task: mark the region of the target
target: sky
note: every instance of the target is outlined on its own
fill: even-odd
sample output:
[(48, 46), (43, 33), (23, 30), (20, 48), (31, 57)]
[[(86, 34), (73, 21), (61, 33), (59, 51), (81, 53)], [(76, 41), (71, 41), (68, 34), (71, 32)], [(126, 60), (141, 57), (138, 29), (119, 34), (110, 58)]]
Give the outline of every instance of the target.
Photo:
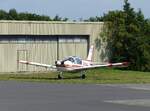
[[(56, 14), (62, 17), (66, 17), (72, 20), (87, 19), (90, 17), (101, 16), (105, 13), (106, 13), (110, 10), (119, 10), (123, 8), (123, 0), (0, 0), (0, 9), (6, 10), (7, 11), (10, 9), (14, 8), (19, 12), (25, 12), (34, 13), (42, 15), (47, 15), (51, 17), (54, 17)], [(146, 18), (150, 18), (150, 1), (148, 0), (129, 0), (129, 3), (130, 1), (132, 7), (136, 10), (141, 9), (144, 14)]]

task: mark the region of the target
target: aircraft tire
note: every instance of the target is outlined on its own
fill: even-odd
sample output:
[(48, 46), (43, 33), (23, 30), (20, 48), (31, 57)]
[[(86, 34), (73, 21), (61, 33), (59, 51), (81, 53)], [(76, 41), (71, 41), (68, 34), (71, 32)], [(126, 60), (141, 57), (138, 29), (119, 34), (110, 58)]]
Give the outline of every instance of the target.
[(83, 79), (87, 78), (86, 77), (84, 74), (80, 77)]
[(61, 75), (58, 75), (58, 79), (62, 79)]

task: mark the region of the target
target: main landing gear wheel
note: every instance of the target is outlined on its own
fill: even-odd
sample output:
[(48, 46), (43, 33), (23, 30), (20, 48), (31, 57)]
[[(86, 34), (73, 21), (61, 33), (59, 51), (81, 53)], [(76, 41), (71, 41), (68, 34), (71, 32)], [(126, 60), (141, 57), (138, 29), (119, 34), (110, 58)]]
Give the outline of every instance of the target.
[(81, 77), (83, 79), (87, 78), (86, 77), (84, 73)]
[(80, 72), (81, 76), (81, 79), (85, 79), (86, 78), (85, 73), (86, 75), (86, 71), (82, 71)]
[(61, 71), (58, 75), (58, 79), (63, 79), (62, 74), (62, 73)]
[(62, 76), (60, 75), (58, 75), (58, 79), (62, 79)]

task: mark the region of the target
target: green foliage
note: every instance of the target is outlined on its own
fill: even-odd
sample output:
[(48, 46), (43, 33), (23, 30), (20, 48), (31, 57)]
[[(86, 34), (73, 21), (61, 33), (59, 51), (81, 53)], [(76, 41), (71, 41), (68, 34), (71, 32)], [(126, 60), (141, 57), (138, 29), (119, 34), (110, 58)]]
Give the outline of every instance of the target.
[(8, 19), (11, 20), (18, 20), (18, 14), (16, 10), (14, 9), (10, 9), (8, 13)]
[(83, 21), (88, 22), (98, 22), (103, 20), (103, 17), (99, 17), (98, 16), (94, 17), (90, 17), (89, 19)]
[(129, 61), (130, 62), (130, 66), (129, 68), (133, 70), (150, 71), (150, 25), (149, 20), (146, 20), (141, 10), (140, 10), (137, 12), (136, 13), (132, 7), (131, 9), (130, 3), (127, 1), (129, 0), (125, 0), (124, 8), (123, 11), (111, 11), (103, 16), (103, 20), (107, 23), (105, 23), (107, 27), (106, 28), (110, 30), (104, 33), (108, 36), (107, 40), (109, 45), (108, 46), (112, 54), (110, 60), (113, 62), (125, 61)]
[(3, 10), (0, 10), (0, 20), (7, 20), (8, 16), (7, 12)]
[(49, 18), (51, 17), (43, 15), (39, 15), (32, 13), (25, 12), (21, 13), (19, 13), (15, 10), (17, 9), (10, 9), (9, 12), (3, 11), (5, 10), (0, 10), (0, 20), (29, 20), (30, 22), (30, 20), (34, 21), (32, 20), (37, 21), (66, 21), (69, 19), (67, 18), (63, 18), (58, 15), (57, 15), (53, 18)]
[(67, 18), (63, 18), (58, 15), (56, 15), (53, 19), (53, 21), (67, 21), (69, 19)]

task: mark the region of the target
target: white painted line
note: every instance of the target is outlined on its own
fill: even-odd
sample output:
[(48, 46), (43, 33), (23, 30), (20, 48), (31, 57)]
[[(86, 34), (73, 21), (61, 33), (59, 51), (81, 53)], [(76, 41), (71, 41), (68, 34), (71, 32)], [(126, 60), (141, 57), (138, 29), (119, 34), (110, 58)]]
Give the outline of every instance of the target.
[(109, 100), (103, 101), (109, 103), (121, 104), (126, 105), (139, 106), (150, 107), (150, 99), (137, 99), (133, 100)]

